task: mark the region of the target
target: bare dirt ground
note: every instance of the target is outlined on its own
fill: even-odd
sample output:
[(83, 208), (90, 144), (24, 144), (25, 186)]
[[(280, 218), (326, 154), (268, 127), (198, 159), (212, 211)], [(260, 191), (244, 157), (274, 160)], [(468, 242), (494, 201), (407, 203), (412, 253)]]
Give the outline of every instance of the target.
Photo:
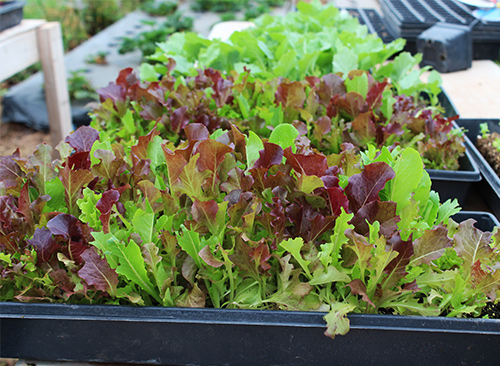
[(18, 147), (20, 150), (21, 156), (26, 157), (34, 152), (37, 145), (44, 142), (50, 143), (50, 135), (41, 131), (37, 131), (20, 124), (10, 123), (5, 124), (1, 123), (0, 126), (0, 156), (11, 155)]

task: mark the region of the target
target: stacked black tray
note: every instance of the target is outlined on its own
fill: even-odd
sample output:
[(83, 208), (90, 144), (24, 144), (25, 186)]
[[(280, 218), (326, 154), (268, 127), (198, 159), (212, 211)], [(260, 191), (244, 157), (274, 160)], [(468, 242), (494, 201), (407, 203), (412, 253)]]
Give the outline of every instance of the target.
[(393, 33), (389, 30), (389, 26), (386, 21), (375, 9), (365, 8), (347, 8), (346, 11), (352, 16), (358, 18), (359, 23), (367, 26), (369, 32), (373, 34), (377, 34), (383, 41), (385, 43), (389, 43), (395, 40)]
[[(437, 23), (442, 22), (453, 24), (468, 25), (472, 24), (477, 20), (472, 13), (475, 8), (466, 5), (456, 0), (380, 0), (380, 6), (388, 25), (389, 30), (395, 38), (401, 37), (407, 39), (407, 45), (405, 49), (413, 53), (416, 52), (416, 39), (420, 33)], [(473, 59), (497, 59), (499, 55), (500, 45), (500, 22), (488, 22), (480, 21), (472, 28), (473, 54)]]

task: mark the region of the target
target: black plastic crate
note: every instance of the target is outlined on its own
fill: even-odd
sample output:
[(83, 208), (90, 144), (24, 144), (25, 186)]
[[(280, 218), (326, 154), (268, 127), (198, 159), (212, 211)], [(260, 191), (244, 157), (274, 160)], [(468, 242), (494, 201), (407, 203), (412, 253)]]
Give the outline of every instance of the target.
[(0, 32), (6, 29), (14, 26), (20, 23), (23, 18), (23, 8), (26, 2), (22, 1), (7, 1), (0, 4)]
[[(473, 8), (455, 0), (380, 0), (380, 6), (388, 25), (389, 30), (395, 38), (400, 37), (407, 39), (406, 50), (413, 53), (417, 51), (415, 42), (419, 34), (439, 22), (468, 26), (477, 20), (472, 14)], [(473, 59), (497, 59), (500, 48), (500, 22), (477, 22), (473, 28), (471, 34), (473, 45)]]

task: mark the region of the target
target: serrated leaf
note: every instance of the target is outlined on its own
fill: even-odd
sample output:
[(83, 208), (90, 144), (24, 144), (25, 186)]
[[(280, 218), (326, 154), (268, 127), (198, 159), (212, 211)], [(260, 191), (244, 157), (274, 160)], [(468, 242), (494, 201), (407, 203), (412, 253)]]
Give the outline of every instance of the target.
[(343, 208), (340, 214), (335, 223), (333, 235), (330, 236), (330, 241), (320, 246), (319, 258), (324, 267), (328, 268), (332, 264), (335, 266), (339, 261), (341, 253), (341, 249), (343, 244), (347, 243), (346, 230), (354, 228), (354, 226), (349, 224), (349, 222), (352, 218), (354, 214), (347, 214)]
[(303, 238), (298, 238), (285, 240), (280, 243), (280, 247), (291, 253), (293, 257), (299, 264), (305, 272), (308, 278), (311, 278), (311, 274), (309, 270), (308, 266), (311, 262), (303, 259), (301, 254), (301, 250), (304, 244)]
[(430, 264), (434, 260), (438, 259), (443, 254), (447, 248), (452, 246), (452, 240), (448, 236), (448, 230), (443, 227), (437, 227), (432, 230), (427, 231), (419, 238), (415, 240), (413, 244), (414, 250), (414, 255), (411, 261), (411, 265), (418, 265), (422, 263)]
[(112, 236), (106, 241), (105, 252), (108, 251), (116, 257), (117, 261), (116, 273), (124, 276), (130, 281), (138, 285), (142, 289), (144, 290), (156, 300), (161, 303), (161, 300), (158, 293), (154, 288), (148, 277), (140, 247), (133, 241), (131, 241), (127, 244), (118, 240), (116, 237)]

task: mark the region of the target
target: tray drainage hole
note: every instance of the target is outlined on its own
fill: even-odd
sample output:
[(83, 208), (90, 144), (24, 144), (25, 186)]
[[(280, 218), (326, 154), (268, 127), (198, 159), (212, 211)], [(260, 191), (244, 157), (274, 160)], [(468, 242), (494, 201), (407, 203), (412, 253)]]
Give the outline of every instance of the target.
[(428, 39), (427, 42), (429, 45), (433, 45), (431, 44), (433, 43), (431, 39)]
[(446, 56), (445, 54), (441, 54), (440, 57), (441, 60), (444, 61), (445, 61), (447, 57)]

